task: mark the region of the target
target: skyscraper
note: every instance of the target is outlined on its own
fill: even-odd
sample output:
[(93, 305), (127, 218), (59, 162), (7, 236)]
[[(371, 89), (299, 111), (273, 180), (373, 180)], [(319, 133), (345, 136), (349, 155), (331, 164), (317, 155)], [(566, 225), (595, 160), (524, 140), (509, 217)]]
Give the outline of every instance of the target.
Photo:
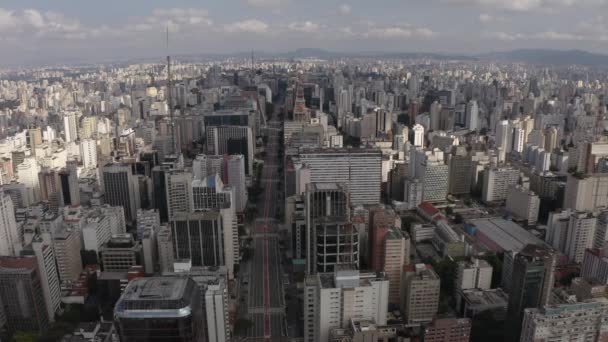
[(69, 143), (78, 139), (77, 132), (77, 120), (78, 120), (76, 112), (67, 112), (63, 114), (64, 131), (65, 137), (65, 141)]
[(452, 148), (452, 152), (449, 161), (449, 193), (454, 195), (469, 194), (471, 191), (471, 187), (472, 161), (466, 150), (466, 146), (456, 146)]
[(491, 202), (506, 200), (509, 189), (517, 184), (520, 173), (518, 169), (510, 167), (502, 167), (498, 168), (489, 168), (485, 170), (483, 180), (484, 180), (482, 192), (482, 200), (485, 202)]
[(412, 144), (416, 147), (420, 147), (424, 148), (425, 132), (424, 133), (425, 130), (423, 126), (419, 124), (415, 124), (412, 129), (414, 136), (414, 144)]
[(170, 222), (174, 252), (177, 259), (190, 259), (193, 266), (221, 266), (225, 265), (224, 255), (224, 239), (222, 218), (218, 210), (189, 213), (180, 212), (175, 214)]
[(193, 280), (187, 277), (151, 277), (138, 279), (131, 281), (114, 307), (114, 318), (118, 336), (121, 342), (147, 342), (153, 340), (184, 342), (205, 342), (204, 334), (202, 301), (199, 288)]
[(556, 264), (556, 258), (552, 251), (540, 246), (532, 245), (527, 245), (515, 257), (513, 268), (508, 307), (507, 318), (505, 324), (505, 341), (519, 341), (521, 333), (521, 326), (524, 315), (524, 310), (528, 308), (541, 308), (549, 303), (550, 295), (554, 285), (554, 275)]
[(192, 174), (183, 170), (172, 170), (165, 173), (165, 182), (167, 205), (167, 211), (168, 219), (172, 220), (177, 213), (188, 213), (192, 211), (193, 200), (192, 197)]
[(479, 108), (477, 102), (478, 101), (472, 100), (467, 104), (466, 111), (466, 127), (470, 130), (474, 131), (478, 131), (479, 129)]
[(97, 159), (97, 145), (96, 140), (89, 139), (81, 140), (81, 146), (80, 144), (81, 152), (81, 157), (84, 167), (89, 169), (93, 169), (97, 167), (98, 160)]
[(16, 256), (20, 253), (22, 246), (16, 223), (13, 203), (9, 195), (0, 190), (0, 255), (11, 256)]
[(409, 177), (419, 179), (422, 183), (423, 201), (445, 201), (448, 193), (449, 170), (449, 166), (444, 163), (444, 153), (438, 149), (430, 151), (425, 151), (421, 149), (412, 149), (410, 153), (410, 168)]
[(105, 202), (113, 206), (120, 206), (124, 207), (125, 217), (129, 222), (135, 222), (137, 211), (140, 207), (139, 184), (136, 178), (132, 173), (130, 165), (113, 163), (105, 165), (102, 170), (104, 190), (105, 190)]

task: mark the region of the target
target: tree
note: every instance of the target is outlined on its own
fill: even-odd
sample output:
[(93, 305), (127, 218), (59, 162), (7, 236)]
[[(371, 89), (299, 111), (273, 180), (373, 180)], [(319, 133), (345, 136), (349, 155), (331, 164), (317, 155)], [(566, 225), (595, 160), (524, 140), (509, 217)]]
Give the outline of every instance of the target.
[(13, 342), (37, 342), (39, 336), (39, 332), (27, 331), (18, 331), (14, 334), (13, 338)]

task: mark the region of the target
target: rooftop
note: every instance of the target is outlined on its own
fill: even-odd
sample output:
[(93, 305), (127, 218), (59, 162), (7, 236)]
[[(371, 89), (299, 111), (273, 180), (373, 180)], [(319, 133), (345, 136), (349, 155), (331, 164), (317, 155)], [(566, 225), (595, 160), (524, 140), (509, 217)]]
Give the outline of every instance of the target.
[(500, 247), (504, 251), (521, 251), (528, 244), (544, 246), (544, 242), (514, 222), (500, 218), (482, 218), (471, 220), (469, 223), (473, 225), (489, 239), (490, 239)]

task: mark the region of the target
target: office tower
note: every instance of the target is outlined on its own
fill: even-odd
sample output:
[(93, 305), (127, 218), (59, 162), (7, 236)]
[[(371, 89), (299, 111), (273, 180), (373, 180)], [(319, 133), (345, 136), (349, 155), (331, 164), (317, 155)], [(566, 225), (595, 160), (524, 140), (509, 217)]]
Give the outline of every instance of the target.
[(37, 162), (34, 158), (26, 158), (23, 162), (17, 166), (17, 171), (19, 182), (25, 185), (27, 189), (28, 199), (28, 203), (37, 203), (40, 199), (40, 190), (39, 179), (38, 175), (39, 169)]
[(157, 271), (158, 259), (158, 252), (156, 239), (157, 237), (157, 229), (152, 226), (145, 226), (142, 235), (138, 235), (141, 242), (142, 250), (142, 263), (144, 267), (144, 272), (149, 275), (153, 274)]
[(430, 151), (426, 151), (419, 149), (412, 149), (410, 153), (410, 168), (409, 177), (418, 179), (422, 182), (423, 196), (423, 201), (445, 201), (448, 193), (449, 170), (449, 166), (444, 163), (444, 153), (438, 149)]
[(206, 212), (183, 213), (176, 213), (170, 223), (172, 235), (174, 252), (176, 259), (190, 259), (193, 266), (221, 266), (225, 265), (224, 256), (224, 243), (223, 224), (221, 214), (217, 211), (204, 211)]
[(78, 140), (77, 131), (77, 120), (78, 120), (76, 112), (68, 112), (63, 114), (63, 120), (64, 126), (65, 142), (67, 143)]
[(594, 246), (595, 231), (597, 224), (597, 213), (589, 212), (573, 212), (570, 216), (566, 238), (566, 250), (564, 251), (571, 261), (578, 263), (582, 263), (585, 251), (585, 250)]
[(379, 274), (345, 270), (324, 274), (320, 273), (306, 278), (304, 293), (304, 342), (329, 342), (329, 334), (331, 329), (338, 328), (345, 328), (349, 323), (351, 319), (371, 319), (379, 325), (386, 325), (388, 306), (388, 281)]
[(207, 127), (206, 132), (206, 137), (207, 141), (206, 145), (207, 153), (215, 155), (232, 155), (239, 154), (243, 155), (245, 159), (244, 162), (247, 175), (252, 176), (253, 174), (253, 160), (255, 152), (255, 141), (250, 127), (238, 126), (220, 126), (218, 127)]
[(35, 256), (17, 257), (0, 256), (0, 301), (3, 306), (7, 330), (11, 332), (22, 331), (37, 331), (44, 332), (49, 328), (50, 320), (46, 305), (38, 263)]
[(98, 121), (96, 116), (85, 116), (82, 120), (81, 140), (82, 139), (89, 139), (93, 137), (93, 136), (97, 134), (97, 125)]
[(485, 202), (491, 202), (502, 201), (507, 198), (507, 194), (510, 188), (516, 185), (519, 180), (520, 173), (518, 169), (510, 167), (492, 167), (485, 170), (484, 175), (484, 180), (482, 192), (482, 200)]
[(21, 239), (19, 235), (17, 224), (15, 218), (14, 206), (10, 196), (3, 191), (0, 191), (0, 255), (11, 256), (18, 256), (22, 248)]
[(412, 129), (414, 136), (414, 146), (424, 148), (425, 132), (425, 130), (423, 126), (419, 124), (415, 124)]
[(72, 168), (64, 168), (59, 171), (59, 176), (62, 196), (64, 205), (68, 205), (75, 206), (80, 205), (80, 191), (78, 182), (78, 178), (76, 170)]
[(152, 209), (150, 210), (138, 209), (136, 218), (137, 226), (137, 237), (140, 239), (143, 233), (147, 228), (151, 228), (156, 232), (160, 226), (160, 216), (158, 211)]
[(106, 203), (112, 206), (119, 206), (124, 207), (125, 213), (125, 218), (130, 222), (135, 221), (137, 211), (140, 207), (139, 184), (136, 178), (132, 173), (130, 165), (126, 164), (106, 164), (102, 170), (103, 183), (105, 193), (104, 198)]
[(570, 208), (581, 211), (590, 210), (594, 210), (601, 207), (608, 207), (608, 173), (600, 173), (581, 176), (569, 175), (567, 180), (563, 207), (566, 208)]
[[(319, 228), (319, 232), (323, 232), (326, 227), (330, 224), (332, 219), (335, 221), (334, 228), (345, 228), (346, 222), (350, 216), (350, 206), (348, 200), (348, 192), (346, 188), (343, 184), (330, 183), (324, 184), (311, 183), (306, 185), (305, 202), (307, 235), (306, 239), (307, 257), (307, 274), (311, 274), (317, 272), (317, 262), (316, 258), (317, 246), (317, 228)], [(317, 221), (323, 218), (323, 223), (317, 227)], [(348, 236), (352, 236), (350, 230)]]
[(166, 225), (162, 225), (159, 230), (156, 237), (158, 256), (158, 261), (160, 268), (161, 273), (173, 271), (174, 255), (173, 241), (172, 234), (170, 227)]
[(369, 233), (363, 234), (368, 236), (369, 244), (369, 255), (368, 264), (371, 270), (378, 272), (382, 271), (385, 252), (384, 248), (385, 244), (385, 238), (390, 229), (395, 227), (399, 219), (394, 210), (387, 209), (380, 207), (370, 209), (369, 214), (369, 229), (366, 230)]
[(365, 204), (374, 205), (380, 202), (380, 193), (382, 178), (382, 155), (380, 149), (352, 149), (344, 148), (342, 149), (306, 149), (300, 152), (299, 159), (304, 165), (305, 163), (310, 171), (310, 182), (315, 183), (345, 183), (350, 193), (350, 202), (354, 205), (363, 205)]
[(132, 234), (116, 234), (111, 236), (110, 240), (105, 243), (100, 249), (99, 253), (104, 272), (128, 272), (133, 266), (142, 265), (142, 260), (143, 256), (141, 243), (134, 240)]
[(401, 287), (401, 309), (405, 317), (406, 324), (411, 325), (416, 325), (431, 322), (438, 310), (440, 289), (440, 279), (430, 265), (420, 264), (412, 264), (404, 266), (402, 277)]
[(594, 242), (593, 247), (596, 248), (602, 248), (607, 245), (608, 241), (608, 210), (603, 210), (598, 213), (597, 224), (595, 230)]
[(384, 272), (389, 283), (389, 302), (398, 305), (400, 304), (400, 296), (403, 267), (410, 263), (410, 247), (411, 243), (409, 235), (401, 230), (400, 227), (392, 227), (386, 234), (384, 238), (382, 270)]
[(471, 190), (472, 159), (469, 157), (465, 146), (453, 146), (449, 162), (449, 182), (448, 180), (449, 187), (448, 192), (453, 195), (469, 194)]
[(80, 235), (78, 231), (65, 228), (61, 228), (60, 230), (56, 231), (53, 237), (53, 246), (57, 263), (57, 268), (61, 282), (69, 282), (77, 279), (82, 271), (82, 265), (80, 253), (81, 246)]
[(513, 151), (520, 153), (522, 153), (524, 149), (526, 138), (525, 134), (527, 134), (525, 130), (520, 128), (516, 128), (514, 131), (513, 144)]
[(545, 130), (545, 140), (544, 149), (549, 152), (554, 152), (552, 151), (559, 147), (558, 142), (558, 131), (556, 127), (550, 127)]
[(604, 298), (596, 298), (584, 302), (568, 303), (562, 303), (546, 307), (526, 309), (524, 313), (521, 336), (518, 341), (523, 342), (550, 341), (587, 341), (600, 342), (608, 339), (608, 301)]
[(467, 105), (466, 110), (466, 127), (470, 130), (474, 131), (478, 131), (479, 129), (479, 108), (477, 103), (475, 100), (471, 100)]
[(222, 176), (222, 180), (233, 188), (235, 197), (234, 199), (236, 212), (240, 213), (244, 212), (247, 202), (248, 195), (246, 186), (245, 163), (245, 159), (243, 155), (229, 155), (224, 160), (225, 164)]
[(438, 319), (434, 319), (429, 325), (424, 328), (423, 337), (423, 342), (469, 342), (472, 323), (470, 318), (440, 318)]
[(310, 122), (310, 111), (306, 107), (304, 95), (304, 87), (300, 84), (296, 84), (296, 94), (293, 112), (293, 120), (299, 122)]
[(442, 109), (442, 105), (437, 101), (435, 101), (431, 104), (430, 109), (430, 130), (435, 131), (437, 131), (441, 129), (440, 118)]
[(42, 237), (38, 235), (34, 237), (31, 246), (32, 250), (25, 250), (21, 253), (24, 255), (34, 255), (37, 261), (41, 285), (45, 300), (48, 316), (50, 321), (53, 322), (55, 314), (60, 309), (61, 299), (60, 284), (58, 275), (54, 250), (52, 245), (43, 241)]
[(42, 132), (40, 127), (36, 127), (34, 126), (29, 128), (28, 127), (27, 134), (28, 132), (27, 139), (27, 146), (32, 150), (30, 151), (35, 151), (36, 147), (41, 145), (42, 143)]
[(505, 324), (505, 341), (518, 341), (521, 334), (521, 325), (524, 314), (524, 310), (528, 308), (541, 308), (549, 303), (550, 295), (554, 285), (554, 275), (556, 264), (556, 258), (552, 251), (540, 246), (532, 245), (526, 245), (521, 252), (516, 255), (514, 260), (510, 291), (509, 296), (509, 302)]
[(116, 304), (114, 311), (114, 317), (117, 334), (121, 342), (145, 342), (153, 340), (167, 340), (185, 342), (200, 342), (205, 341), (204, 336), (202, 301), (199, 288), (193, 280), (187, 277), (151, 277), (149, 278), (141, 278), (131, 281)]
[(512, 129), (508, 120), (499, 121), (496, 127), (496, 142), (495, 140), (496, 147), (500, 148), (507, 153), (511, 152), (511, 147), (509, 143), (512, 141)]
[(110, 240), (112, 233), (111, 218), (100, 210), (96, 210), (87, 217), (85, 225), (82, 231), (82, 237), (84, 245), (84, 250), (93, 250), (97, 253), (99, 252), (103, 244)]
[(172, 220), (177, 213), (188, 213), (192, 211), (192, 174), (181, 170), (177, 170), (173, 171), (165, 172), (165, 181), (167, 205), (167, 211), (168, 219)]
[(167, 199), (166, 174), (170, 172), (169, 166), (155, 166), (152, 170), (152, 207), (157, 210), (158, 210), (161, 222), (167, 222), (169, 218), (168, 217), (168, 209), (167, 207), (168, 203)]
[(491, 265), (484, 260), (474, 258), (470, 261), (462, 261), (458, 262), (458, 266), (456, 282), (456, 290), (477, 289), (490, 289), (491, 287), (493, 269)]
[(81, 141), (80, 145), (81, 155), (82, 162), (84, 167), (88, 169), (93, 169), (97, 167), (98, 160), (97, 153), (97, 144), (96, 140), (86, 139)]
[(418, 179), (413, 179), (408, 177), (404, 182), (404, 188), (405, 186), (404, 192), (405, 200), (407, 209), (411, 210), (416, 208), (417, 206), (423, 202), (423, 183)]
[(58, 212), (59, 208), (64, 206), (62, 195), (60, 178), (58, 169), (45, 169), (38, 173), (39, 180), (41, 200), (47, 201), (49, 205), (49, 209), (53, 212)]
[(234, 203), (234, 192), (232, 187), (224, 186), (221, 179), (216, 175), (206, 177), (204, 180), (196, 180), (192, 182), (193, 202), (193, 211), (219, 210), (222, 219), (224, 238), (223, 244), (225, 256), (224, 260), (229, 273), (229, 278), (232, 279), (233, 275), (234, 264), (238, 263), (239, 257), (238, 225)]
[(359, 268), (359, 233), (347, 217), (326, 216), (315, 219), (313, 227), (316, 237), (315, 250), (314, 254), (316, 261), (313, 267), (316, 267), (316, 271), (325, 273), (344, 268)]
[(595, 248), (586, 250), (583, 259), (581, 267), (581, 277), (588, 281), (608, 285), (608, 251), (607, 247), (600, 249)]
[(537, 224), (540, 205), (540, 199), (534, 192), (519, 185), (515, 186), (508, 190), (506, 201), (506, 209), (510, 214), (514, 215), (517, 219), (524, 220), (530, 225)]

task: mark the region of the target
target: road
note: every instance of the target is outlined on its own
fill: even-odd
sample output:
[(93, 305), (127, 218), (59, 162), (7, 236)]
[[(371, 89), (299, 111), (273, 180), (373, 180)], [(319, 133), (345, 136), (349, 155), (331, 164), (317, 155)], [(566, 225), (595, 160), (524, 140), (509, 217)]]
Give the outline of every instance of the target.
[(280, 123), (272, 121), (268, 125), (268, 141), (266, 145), (266, 156), (260, 184), (264, 190), (256, 203), (260, 216), (256, 219), (254, 228), (252, 233), (254, 249), (253, 259), (249, 266), (249, 289), (247, 303), (249, 319), (253, 322), (253, 326), (248, 330), (247, 339), (253, 341), (284, 341), (287, 333), (284, 298), (282, 283), (282, 271), (277, 222), (274, 217), (281, 206), (280, 187), (280, 177), (278, 173), (279, 159), (278, 152)]

